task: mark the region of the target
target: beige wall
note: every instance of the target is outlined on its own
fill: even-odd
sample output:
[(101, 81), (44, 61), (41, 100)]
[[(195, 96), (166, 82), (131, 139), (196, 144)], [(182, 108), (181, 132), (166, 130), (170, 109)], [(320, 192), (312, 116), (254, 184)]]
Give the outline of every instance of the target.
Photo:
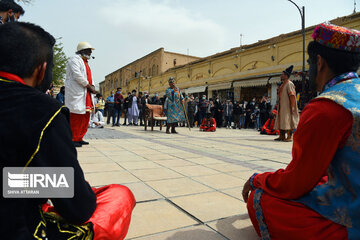
[[(260, 42), (240, 48), (235, 48), (225, 52), (208, 57), (200, 61), (196, 61), (186, 65), (175, 67), (160, 75), (151, 77), (150, 82), (150, 86), (145, 89), (151, 93), (160, 92), (164, 92), (168, 86), (167, 81), (169, 77), (175, 77), (177, 80), (177, 85), (183, 90), (192, 87), (217, 84), (222, 83), (232, 83), (242, 81), (253, 81), (255, 86), (261, 85), (265, 87), (265, 84), (256, 83), (258, 80), (267, 76), (276, 75), (272, 79), (270, 84), (280, 80), (278, 76), (284, 69), (290, 65), (294, 65), (294, 71), (302, 71), (302, 36), (300, 31), (297, 31)], [(360, 30), (360, 13), (346, 17), (333, 20), (333, 23)], [(314, 27), (310, 27), (306, 29), (306, 46), (312, 40), (311, 35)], [(239, 97), (241, 90), (237, 88), (235, 97)], [(169, 55), (167, 59), (170, 61), (173, 56)], [(294, 78), (301, 78), (295, 76)]]
[[(298, 31), (282, 35), (239, 48), (236, 48), (217, 54), (199, 60), (195, 58), (191, 59), (185, 55), (165, 52), (162, 48), (128, 65), (131, 67), (142, 61), (149, 66), (154, 63), (159, 64), (161, 70), (158, 75), (146, 75), (141, 80), (141, 90), (146, 91), (152, 94), (156, 92), (163, 93), (168, 86), (167, 80), (171, 77), (175, 77), (177, 81), (177, 85), (182, 90), (193, 87), (202, 86), (210, 86), (215, 84), (228, 83), (233, 85), (241, 83), (243, 87), (236, 86), (234, 94), (235, 98), (239, 98), (242, 93), (244, 87), (262, 86), (265, 87), (264, 78), (273, 77), (269, 83), (273, 85), (280, 81), (279, 74), (290, 65), (294, 65), (294, 71), (302, 71), (302, 38), (301, 31)], [(333, 20), (334, 24), (340, 25), (360, 30), (360, 13)], [(138, 78), (129, 78), (127, 84), (123, 84), (123, 90), (130, 91), (137, 88), (138, 84)], [(314, 27), (310, 27), (306, 29), (306, 46), (312, 40), (311, 35)], [(109, 84), (106, 81), (105, 87), (108, 91)], [(292, 79), (300, 79), (300, 76), (293, 76)], [(173, 59), (176, 58), (176, 65), (174, 68)], [(112, 73), (106, 77), (111, 79)], [(194, 61), (189, 63), (190, 60)]]

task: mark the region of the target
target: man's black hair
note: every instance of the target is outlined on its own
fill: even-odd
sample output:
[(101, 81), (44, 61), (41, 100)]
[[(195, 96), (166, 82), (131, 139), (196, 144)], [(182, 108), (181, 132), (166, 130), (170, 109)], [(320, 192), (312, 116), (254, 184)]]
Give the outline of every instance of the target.
[(360, 63), (360, 53), (344, 51), (326, 47), (312, 40), (309, 44), (307, 49), (311, 64), (317, 64), (317, 54), (324, 58), (330, 68), (334, 74), (339, 75), (348, 72), (355, 72), (358, 70)]
[(20, 12), (22, 16), (25, 12), (21, 6), (13, 1), (14, 0), (0, 0), (0, 12), (6, 12), (10, 10), (13, 10), (15, 13)]
[(122, 88), (120, 87), (118, 87), (117, 90), (122, 90)]
[(31, 77), (32, 74), (36, 68), (45, 62), (48, 62), (47, 68), (52, 68), (53, 48), (55, 41), (54, 37), (40, 27), (31, 23), (17, 22), (0, 25), (0, 71), (11, 73), (23, 78)]
[(12, 9), (14, 13), (20, 13), (20, 15), (24, 15), (25, 14), (25, 10), (18, 4), (15, 3), (14, 7)]
[(7, 1), (0, 1), (0, 12), (6, 12), (12, 9), (12, 5), (11, 2)]

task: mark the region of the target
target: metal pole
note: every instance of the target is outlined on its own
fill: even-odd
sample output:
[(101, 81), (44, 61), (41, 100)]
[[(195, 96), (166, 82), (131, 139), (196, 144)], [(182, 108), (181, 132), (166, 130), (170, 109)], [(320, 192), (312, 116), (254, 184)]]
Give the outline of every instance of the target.
[(302, 99), (301, 103), (303, 106), (303, 102), (305, 98), (305, 77), (305, 7), (303, 6), (301, 10), (296, 3), (291, 0), (287, 0), (290, 2), (295, 5), (299, 12), (301, 17), (302, 25), (302, 31), (303, 49), (303, 55), (302, 72), (302, 93), (301, 95)]
[[(305, 8), (303, 5), (302, 10), (302, 16), (301, 14), (302, 20), (302, 28), (303, 46), (303, 58), (302, 75), (302, 95), (305, 95), (305, 79), (306, 81), (305, 72)], [(306, 96), (304, 96), (301, 102), (303, 106), (304, 97)]]

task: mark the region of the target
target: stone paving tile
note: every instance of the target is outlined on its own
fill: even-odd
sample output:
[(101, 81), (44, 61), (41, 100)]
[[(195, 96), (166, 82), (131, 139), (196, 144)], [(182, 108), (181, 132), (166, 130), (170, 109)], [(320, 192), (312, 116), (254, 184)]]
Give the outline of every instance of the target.
[(239, 165), (226, 163), (222, 163), (224, 164), (214, 164), (207, 166), (210, 168), (221, 172), (225, 172), (242, 171), (247, 171), (251, 170), (250, 168)]
[(102, 151), (103, 154), (107, 156), (121, 156), (123, 153), (123, 151), (117, 151), (119, 150), (115, 151), (110, 151), (106, 150), (108, 151)]
[(252, 162), (258, 165), (263, 166), (264, 166), (275, 169), (276, 170), (281, 168), (285, 169), (286, 168), (288, 164), (286, 164), (275, 162), (263, 160), (258, 160), (260, 161), (254, 161)]
[(129, 239), (162, 232), (176, 229), (197, 224), (198, 222), (168, 202), (163, 200), (164, 201), (160, 201), (146, 202), (137, 204), (133, 212), (129, 230), (128, 234), (126, 239)]
[(183, 176), (169, 169), (162, 167), (158, 167), (160, 168), (153, 169), (133, 170), (130, 171), (130, 172), (143, 181), (161, 180), (166, 179), (179, 178), (183, 177)]
[(148, 160), (144, 158), (136, 155), (130, 156), (122, 155), (118, 155), (120, 156), (108, 156), (109, 159), (113, 160), (113, 161), (118, 163), (125, 162), (139, 162), (146, 161)]
[(195, 165), (195, 163), (188, 161), (180, 159), (175, 159), (171, 160), (152, 160), (155, 162), (160, 165), (161, 165), (165, 167), (177, 167), (186, 166)]
[(78, 157), (78, 160), (80, 164), (84, 164), (99, 163), (109, 163), (114, 162), (111, 159), (105, 156), (100, 156), (102, 157), (97, 156), (99, 157)]
[(101, 186), (111, 184), (122, 184), (126, 183), (139, 182), (139, 179), (138, 179), (126, 171), (114, 171), (112, 172), (105, 172), (89, 173), (85, 173), (85, 179), (89, 182), (91, 186)]
[(84, 152), (78, 152), (78, 156), (81, 157), (101, 157), (105, 156), (104, 154), (98, 151), (88, 151)]
[(243, 187), (242, 185), (241, 187), (237, 187), (229, 189), (221, 190), (221, 192), (222, 192), (229, 195), (242, 201), (243, 201), (242, 193)]
[(170, 198), (170, 200), (183, 209), (203, 222), (206, 222), (226, 217), (228, 217), (240, 214), (247, 214), (246, 204), (239, 200), (219, 192), (209, 192), (205, 193), (180, 197)]
[(134, 195), (137, 202), (141, 202), (146, 201), (160, 199), (164, 197), (160, 195), (160, 194), (150, 187), (142, 182), (133, 182), (135, 183), (130, 183), (122, 184), (128, 187), (132, 192)]
[(255, 173), (260, 173), (263, 171), (254, 170), (251, 170), (247, 171), (237, 171), (227, 173), (235, 177), (240, 178), (246, 181)]
[[(269, 171), (280, 166), (285, 167), (291, 160), (291, 143), (278, 143), (273, 141), (274, 136), (263, 136), (252, 130), (232, 130), (220, 129), (211, 135), (194, 129), (190, 132), (185, 128), (178, 128), (179, 135), (168, 135), (161, 131), (145, 132), (141, 127), (123, 127), (110, 129), (97, 139), (89, 139), (90, 145), (79, 148), (79, 162), (88, 171), (93, 171), (98, 165), (97, 172), (85, 172), (86, 179), (94, 186), (100, 186), (112, 183), (118, 183), (128, 186), (133, 192), (138, 203), (134, 211), (129, 233), (126, 239), (160, 240), (164, 239), (177, 240), (258, 239), (247, 215), (246, 206), (242, 199), (241, 192), (245, 181), (255, 172)], [(109, 168), (106, 164), (116, 164), (121, 170), (107, 172)], [(197, 218), (204, 223), (197, 222), (193, 217)], [(88, 136), (96, 138), (96, 133)]]
[(212, 222), (207, 224), (211, 227), (225, 236), (231, 240), (245, 239), (248, 240), (258, 240), (260, 239), (252, 225), (251, 221), (248, 216), (248, 214), (242, 214), (244, 215), (239, 215), (230, 217)]
[(227, 174), (218, 174), (214, 175), (194, 177), (193, 178), (193, 179), (206, 185), (218, 190), (223, 189), (232, 188), (240, 186), (244, 186), (245, 182), (244, 180)]
[(213, 158), (206, 157), (202, 157), (200, 158), (187, 158), (186, 160), (193, 162), (197, 164), (207, 165), (212, 164), (220, 164), (225, 162), (218, 160), (217, 160)]
[(177, 178), (175, 179), (171, 179), (156, 181), (150, 181), (146, 182), (147, 184), (167, 198), (171, 197), (178, 196), (193, 194), (205, 192), (214, 191), (210, 188), (204, 185), (194, 181), (188, 178)]
[(128, 161), (130, 162), (122, 162), (118, 163), (119, 165), (125, 169), (129, 170), (144, 169), (150, 169), (162, 167), (160, 165), (155, 163), (151, 161), (138, 161), (134, 162)]
[(117, 164), (113, 162), (109, 163), (89, 163), (91, 164), (80, 163), (80, 164), (82, 168), (85, 173), (96, 172), (105, 172), (114, 171), (125, 170)]
[(149, 160), (156, 161), (165, 160), (169, 160), (180, 159), (178, 158), (177, 157), (164, 154), (159, 155), (158, 153), (157, 155), (153, 154), (155, 155), (150, 155), (144, 156), (144, 158)]
[(225, 240), (225, 238), (221, 236), (221, 235), (210, 228), (206, 226), (202, 225), (198, 225), (200, 226), (196, 226), (188, 227), (172, 231), (162, 233), (138, 238), (132, 238), (135, 240), (189, 240)]
[(203, 176), (210, 175), (219, 174), (220, 172), (204, 166), (200, 165), (196, 165), (192, 166), (180, 166), (170, 167), (171, 169), (184, 175), (187, 176), (195, 177), (196, 176)]
[(233, 155), (228, 156), (228, 158), (235, 159), (233, 160), (248, 161), (253, 161), (257, 160), (256, 161), (260, 160), (260, 158), (247, 155), (245, 154), (247, 153), (242, 152), (241, 153)]

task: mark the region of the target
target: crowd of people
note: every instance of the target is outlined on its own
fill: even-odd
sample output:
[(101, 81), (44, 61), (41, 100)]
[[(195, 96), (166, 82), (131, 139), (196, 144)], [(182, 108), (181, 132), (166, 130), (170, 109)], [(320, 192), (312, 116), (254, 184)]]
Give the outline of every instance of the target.
[(289, 78), (292, 71), (292, 65), (281, 73), (282, 84), (279, 88), (277, 110), (271, 108), (269, 99), (265, 96), (259, 102), (255, 99), (232, 103), (230, 99), (222, 102), (217, 98), (207, 100), (205, 95), (201, 99), (182, 95), (173, 78), (169, 78), (169, 86), (163, 99), (156, 95), (150, 99), (149, 94), (133, 91), (124, 98), (120, 88), (105, 99), (100, 94), (94, 99), (95, 90), (88, 61), (94, 48), (87, 42), (78, 43), (76, 54), (69, 59), (67, 66), (66, 86), (61, 90), (56, 100), (49, 96), (52, 76), (54, 37), (39, 26), (29, 23), (15, 22), (17, 5), (11, 0), (0, 0), (0, 109), (1, 119), (0, 144), (2, 148), (0, 159), (1, 174), (5, 174), (5, 167), (19, 167), (25, 173), (29, 167), (68, 167), (74, 169), (74, 197), (26, 198), (12, 198), (0, 197), (1, 226), (0, 231), (2, 239), (125, 239), (136, 202), (131, 191), (125, 186), (113, 184), (93, 189), (87, 181), (78, 160), (76, 148), (88, 144), (83, 139), (89, 125), (95, 127), (104, 126), (103, 112), (112, 118), (112, 126), (120, 126), (120, 117), (123, 112), (128, 123), (135, 126), (144, 123), (145, 106), (149, 103), (163, 105), (167, 118), (167, 134), (176, 134), (176, 128), (187, 120), (189, 127), (199, 126), (202, 131), (215, 131), (217, 127), (250, 128), (259, 129), (272, 125), (280, 132), (279, 141), (292, 141), (292, 133), (296, 129), (292, 151), (292, 160), (287, 167), (273, 172), (255, 173), (246, 181), (242, 193), (252, 224), (261, 239), (360, 239), (360, 198), (359, 169), (360, 155), (360, 79), (357, 73), (360, 63), (360, 32), (327, 23), (316, 26), (307, 50), (309, 57), (309, 75), (312, 91), (321, 93), (305, 107), (299, 120), (294, 87)]
[[(270, 97), (264, 96), (260, 99), (253, 98), (249, 101), (237, 101), (227, 100), (221, 101), (218, 97), (207, 99), (205, 94), (202, 98), (185, 95), (181, 95), (184, 100), (184, 105), (188, 118), (190, 128), (199, 127), (205, 118), (210, 115), (215, 119), (218, 128), (237, 129), (255, 129), (260, 131), (263, 126), (272, 115), (273, 108), (270, 102)], [(168, 96), (159, 97), (156, 92), (152, 97), (146, 92), (136, 94), (136, 90), (127, 93), (127, 95), (123, 96), (120, 87), (115, 91), (111, 91), (111, 94), (105, 100), (101, 94), (97, 94), (95, 99), (96, 109), (101, 112), (104, 117), (107, 117), (106, 124), (113, 126), (127, 125), (144, 126), (145, 116), (144, 116), (146, 104), (162, 105), (166, 109), (165, 104)], [(188, 126), (187, 120), (183, 119), (178, 123), (180, 127)], [(122, 124), (120, 118), (124, 118)], [(58, 95), (62, 95), (61, 91)]]

